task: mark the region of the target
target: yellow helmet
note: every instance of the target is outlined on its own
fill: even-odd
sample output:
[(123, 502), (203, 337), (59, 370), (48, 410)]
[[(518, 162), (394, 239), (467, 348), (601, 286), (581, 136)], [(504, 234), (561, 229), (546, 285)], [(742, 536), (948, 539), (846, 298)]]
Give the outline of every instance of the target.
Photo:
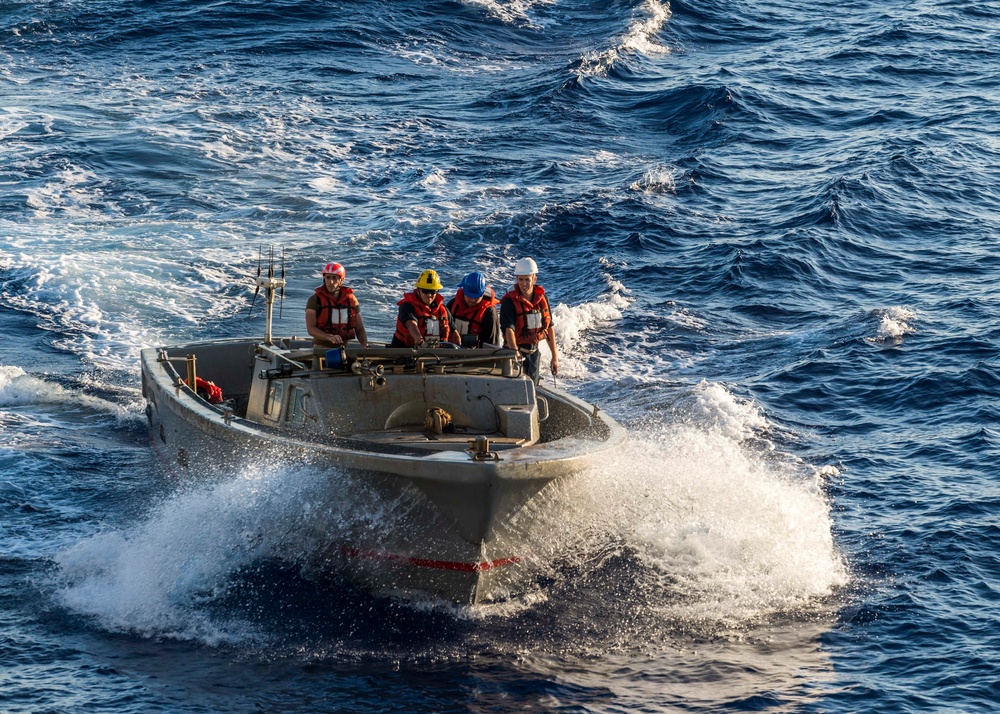
[(421, 274), (415, 285), (416, 288), (428, 290), (440, 291), (443, 287), (435, 270), (424, 270)]

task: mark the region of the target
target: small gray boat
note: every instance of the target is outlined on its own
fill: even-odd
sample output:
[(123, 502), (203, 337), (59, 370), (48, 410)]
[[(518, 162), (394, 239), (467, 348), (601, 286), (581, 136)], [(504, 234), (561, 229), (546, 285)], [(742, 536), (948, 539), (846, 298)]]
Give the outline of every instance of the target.
[[(141, 352), (142, 385), (152, 444), (168, 468), (184, 480), (211, 477), (207, 464), (267, 459), (345, 474), (388, 502), (408, 501), (405, 524), (368, 523), (354, 532), (339, 532), (312, 557), (340, 568), (355, 581), (375, 592), (442, 599), (467, 605), (515, 597), (525, 580), (534, 549), (525, 515), (551, 505), (542, 494), (556, 480), (573, 478), (602, 454), (625, 443), (624, 429), (596, 407), (555, 388), (539, 387), (521, 373), (518, 353), (506, 349), (386, 348), (314, 350), (311, 341), (293, 337), (271, 338), (271, 314), (274, 292), (284, 282), (273, 278), (258, 278), (265, 289), (267, 316), (265, 338), (226, 339), (148, 348)], [(331, 478), (331, 488), (348, 488), (351, 481)]]

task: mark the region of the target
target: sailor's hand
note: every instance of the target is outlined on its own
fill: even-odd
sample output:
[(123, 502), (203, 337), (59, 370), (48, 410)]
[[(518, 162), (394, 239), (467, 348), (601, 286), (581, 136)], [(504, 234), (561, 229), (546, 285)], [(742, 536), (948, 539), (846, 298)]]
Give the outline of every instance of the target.
[(551, 361), (550, 366), (551, 372), (554, 376), (558, 374), (558, 369), (559, 367), (557, 358), (553, 357)]
[(339, 346), (344, 344), (342, 337), (338, 335), (330, 335), (330, 342), (336, 346)]

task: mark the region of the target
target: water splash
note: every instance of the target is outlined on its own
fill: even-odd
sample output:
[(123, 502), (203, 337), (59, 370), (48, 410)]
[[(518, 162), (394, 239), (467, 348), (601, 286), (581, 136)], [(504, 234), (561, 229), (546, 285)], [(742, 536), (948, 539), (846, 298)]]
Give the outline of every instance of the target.
[(875, 310), (870, 313), (869, 318), (877, 322), (875, 335), (867, 338), (870, 342), (898, 343), (907, 335), (912, 334), (915, 330), (910, 323), (917, 317), (914, 312), (904, 307), (897, 306)]
[(135, 420), (135, 409), (66, 388), (58, 384), (28, 374), (22, 368), (14, 366), (0, 366), (0, 407), (9, 407), (31, 405), (57, 405), (62, 407), (71, 406), (82, 407), (99, 412), (112, 414), (120, 420)]
[(656, 42), (655, 37), (671, 17), (669, 3), (662, 3), (657, 0), (645, 0), (642, 6), (640, 16), (633, 19), (625, 33), (617, 38), (613, 46), (602, 51), (589, 53), (581, 59), (577, 69), (577, 77), (604, 77), (626, 54), (639, 54), (650, 56), (670, 54), (669, 48)]
[(178, 493), (158, 506), (145, 520), (125, 530), (100, 533), (57, 554), (59, 597), (68, 608), (93, 618), (108, 630), (201, 641), (213, 645), (259, 639), (262, 635), (252, 623), (213, 612), (213, 605), (225, 596), (233, 575), (243, 568), (270, 558), (305, 566), (347, 530), (362, 528), (392, 529), (400, 514), (397, 503), (378, 499), (361, 484), (341, 482), (342, 476), (318, 471), (262, 464), (253, 466), (240, 476)]
[(676, 170), (670, 167), (660, 167), (647, 170), (641, 179), (633, 182), (629, 187), (630, 190), (647, 194), (672, 194), (676, 193)]
[[(832, 468), (815, 469), (764, 447), (769, 424), (755, 405), (735, 399), (719, 384), (701, 383), (677, 400), (668, 420), (633, 428), (629, 451), (547, 491), (513, 519), (535, 546), (527, 558), (560, 588), (559, 563), (571, 563), (587, 577), (609, 552), (631, 552), (642, 568), (629, 585), (643, 591), (663, 621), (741, 624), (781, 611), (808, 607), (848, 581), (846, 569), (832, 540), (829, 508), (822, 487)], [(268, 633), (219, 607), (237, 573), (262, 561), (277, 560), (307, 567), (336, 540), (348, 540), (360, 530), (371, 536), (405, 527), (412, 499), (387, 500), (345, 476), (306, 469), (260, 464), (223, 481), (180, 492), (157, 506), (144, 520), (127, 529), (99, 533), (57, 554), (59, 599), (72, 610), (93, 618), (105, 629), (218, 644), (262, 640)], [(421, 603), (413, 605), (469, 621), (485, 617), (516, 618), (547, 600), (542, 591), (486, 611)], [(596, 596), (612, 599), (619, 585), (616, 575)]]
[(689, 625), (742, 626), (778, 613), (813, 607), (848, 582), (848, 571), (833, 539), (829, 504), (823, 490), (824, 481), (837, 473), (833, 467), (815, 468), (776, 451), (767, 437), (768, 423), (754, 403), (739, 401), (720, 385), (702, 382), (676, 401), (669, 420), (632, 428), (627, 458), (616, 457), (575, 480), (564, 482), (540, 504), (519, 515), (523, 522), (538, 521), (561, 541), (538, 555), (540, 566), (560, 554), (585, 561), (597, 554), (632, 552), (644, 566), (630, 586), (641, 590), (662, 618)]
[[(587, 331), (612, 325), (622, 319), (623, 313), (631, 303), (630, 292), (624, 284), (614, 278), (606, 273), (605, 278), (609, 289), (599, 300), (572, 306), (562, 303), (556, 304), (552, 309), (552, 315), (555, 328), (557, 345), (560, 353), (560, 375), (571, 378), (580, 378), (587, 375), (585, 335)], [(542, 365), (547, 365), (552, 356), (545, 341), (539, 343)]]

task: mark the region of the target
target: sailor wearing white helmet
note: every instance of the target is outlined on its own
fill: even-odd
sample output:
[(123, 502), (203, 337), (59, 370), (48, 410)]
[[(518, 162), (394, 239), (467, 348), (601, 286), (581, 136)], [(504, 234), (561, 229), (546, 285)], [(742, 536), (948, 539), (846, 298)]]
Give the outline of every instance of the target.
[(540, 359), (537, 344), (544, 339), (548, 344), (551, 354), (550, 369), (553, 375), (558, 375), (558, 355), (550, 308), (544, 289), (536, 283), (538, 267), (532, 258), (523, 258), (515, 264), (516, 285), (510, 289), (502, 299), (500, 309), (500, 324), (506, 348), (519, 350), (525, 358), (525, 372), (537, 384), (540, 380)]

